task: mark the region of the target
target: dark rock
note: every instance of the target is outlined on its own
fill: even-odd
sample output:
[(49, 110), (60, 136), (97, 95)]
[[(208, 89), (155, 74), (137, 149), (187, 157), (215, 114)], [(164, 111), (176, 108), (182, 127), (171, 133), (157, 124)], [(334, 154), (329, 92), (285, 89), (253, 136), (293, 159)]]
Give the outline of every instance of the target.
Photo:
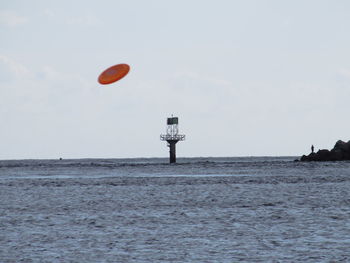
[(302, 158), (301, 156), (300, 161), (308, 161), (308, 157), (306, 155), (302, 155)]
[(344, 156), (343, 151), (337, 150), (333, 148), (331, 151), (331, 158), (334, 160), (343, 160)]
[(332, 157), (331, 153), (330, 151), (326, 149), (321, 149), (323, 150), (319, 150), (315, 155), (316, 155), (316, 160), (319, 161), (326, 161), (331, 159)]
[(350, 141), (347, 143), (341, 140), (338, 140), (335, 145), (333, 149), (334, 150), (338, 150), (344, 152), (350, 152)]
[(338, 140), (335, 145), (333, 149), (330, 151), (326, 149), (319, 150), (317, 153), (311, 153), (308, 155), (303, 155), (300, 159), (300, 161), (335, 161), (350, 160), (350, 140), (347, 142), (343, 142), (345, 141)]

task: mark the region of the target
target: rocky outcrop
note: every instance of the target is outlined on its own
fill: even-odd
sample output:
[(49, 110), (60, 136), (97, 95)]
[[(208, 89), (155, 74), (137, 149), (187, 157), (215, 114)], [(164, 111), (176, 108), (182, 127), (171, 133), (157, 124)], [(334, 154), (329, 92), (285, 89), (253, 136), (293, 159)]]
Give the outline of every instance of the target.
[(340, 140), (338, 141), (337, 141), (333, 149), (329, 151), (329, 150), (325, 149), (319, 150), (319, 151), (315, 153), (311, 153), (308, 155), (303, 155), (300, 160), (301, 161), (337, 161), (350, 160), (350, 140), (346, 142)]

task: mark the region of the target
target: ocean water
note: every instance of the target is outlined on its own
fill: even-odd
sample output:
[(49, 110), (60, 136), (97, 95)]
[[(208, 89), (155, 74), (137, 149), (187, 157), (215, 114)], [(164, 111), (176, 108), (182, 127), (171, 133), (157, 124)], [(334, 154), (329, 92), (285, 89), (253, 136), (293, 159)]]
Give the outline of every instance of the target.
[(241, 262), (350, 262), (350, 162), (318, 163), (308, 163), (292, 162), (296, 157), (268, 157), (248, 158), (179, 158), (177, 164), (169, 165), (166, 159), (159, 158), (143, 159), (22, 160), (0, 161), (0, 262)]

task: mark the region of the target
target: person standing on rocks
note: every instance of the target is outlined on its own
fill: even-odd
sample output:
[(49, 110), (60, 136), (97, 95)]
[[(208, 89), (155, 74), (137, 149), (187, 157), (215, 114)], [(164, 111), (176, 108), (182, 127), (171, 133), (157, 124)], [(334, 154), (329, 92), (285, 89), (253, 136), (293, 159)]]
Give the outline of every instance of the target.
[(312, 144), (311, 148), (311, 152), (314, 153), (314, 146)]

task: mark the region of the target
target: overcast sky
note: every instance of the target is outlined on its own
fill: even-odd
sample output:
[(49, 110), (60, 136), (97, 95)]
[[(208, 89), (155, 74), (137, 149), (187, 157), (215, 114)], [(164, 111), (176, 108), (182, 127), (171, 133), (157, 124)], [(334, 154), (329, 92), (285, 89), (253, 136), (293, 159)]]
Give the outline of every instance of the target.
[[(180, 132), (186, 134), (186, 141), (177, 145), (178, 157), (207, 156), (261, 156), (300, 155), (309, 152), (312, 143), (316, 148), (331, 148), (338, 139), (350, 141), (350, 1), (295, 0), (285, 1), (255, 0), (211, 0), (187, 0), (67, 1), (36, 1), (0, 0), (0, 159), (43, 158), (81, 158), (168, 157), (166, 143), (159, 141), (159, 135), (165, 132), (166, 118), (172, 114), (179, 117)], [(97, 82), (98, 76), (106, 67), (125, 62), (132, 68), (126, 78), (104, 87)]]

